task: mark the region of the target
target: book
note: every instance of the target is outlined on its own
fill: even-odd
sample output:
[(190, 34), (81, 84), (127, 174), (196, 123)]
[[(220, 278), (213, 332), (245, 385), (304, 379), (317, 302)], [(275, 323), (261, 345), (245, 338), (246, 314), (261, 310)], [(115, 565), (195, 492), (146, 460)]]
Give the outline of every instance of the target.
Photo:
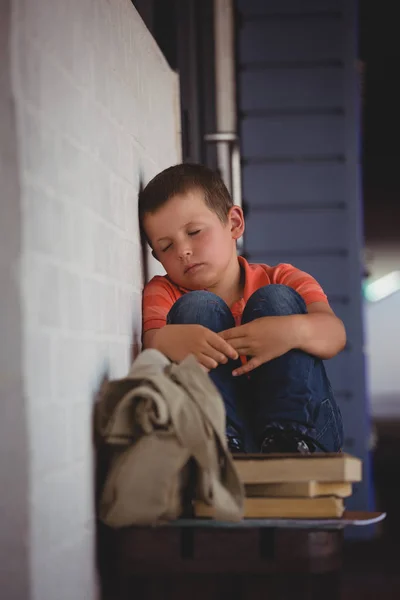
[(247, 497), (307, 497), (334, 496), (342, 498), (351, 496), (352, 492), (352, 484), (348, 482), (325, 482), (310, 481), (306, 482), (284, 483), (248, 484), (245, 487), (245, 493)]
[(344, 482), (357, 482), (362, 480), (362, 461), (354, 456), (344, 453), (333, 454), (319, 453), (312, 454), (234, 454), (234, 461), (238, 474), (243, 484), (306, 482), (310, 481), (327, 482), (339, 481)]
[[(244, 518), (260, 519), (263, 518), (291, 518), (295, 519), (308, 518), (339, 518), (343, 515), (344, 509), (343, 499), (331, 496), (315, 498), (245, 498), (244, 503)], [(194, 506), (195, 517), (214, 518), (214, 508), (198, 500)]]

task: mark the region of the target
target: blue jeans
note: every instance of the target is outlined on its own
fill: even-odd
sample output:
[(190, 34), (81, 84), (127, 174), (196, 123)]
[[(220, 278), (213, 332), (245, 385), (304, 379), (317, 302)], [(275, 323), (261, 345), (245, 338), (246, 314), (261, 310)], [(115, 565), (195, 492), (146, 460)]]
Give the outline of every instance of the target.
[[(241, 364), (240, 359), (223, 364), (210, 371), (209, 375), (223, 397), (228, 423), (232, 424), (243, 436), (247, 451), (259, 451), (265, 430), (270, 427), (295, 429), (314, 438), (329, 451), (338, 452), (343, 444), (343, 432), (341, 414), (333, 394), (322, 360), (299, 350), (293, 350), (254, 369), (248, 376), (232, 377), (232, 371)], [(217, 333), (235, 326), (234, 318), (227, 304), (215, 294), (205, 291), (193, 291), (182, 296), (173, 306), (168, 315), (167, 324), (200, 324)], [(283, 285), (271, 284), (257, 290), (249, 299), (242, 315), (242, 324), (267, 316), (280, 316), (307, 313), (305, 302), (295, 290)]]

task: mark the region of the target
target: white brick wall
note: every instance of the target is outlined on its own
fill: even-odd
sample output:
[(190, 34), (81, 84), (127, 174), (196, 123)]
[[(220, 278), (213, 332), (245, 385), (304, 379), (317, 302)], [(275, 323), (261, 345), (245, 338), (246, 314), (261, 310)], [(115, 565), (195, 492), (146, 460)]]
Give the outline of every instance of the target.
[(14, 0), (12, 49), (13, 85), (17, 116), (20, 167), (22, 247), (21, 276), (23, 331), (23, 358), (29, 449), (30, 494), (29, 498), (31, 578), (31, 598), (37, 600), (87, 600), (97, 596), (94, 564), (93, 469), (91, 426), (93, 399), (103, 376), (120, 377), (128, 370), (133, 329), (140, 336), (141, 272), (136, 200), (140, 180), (145, 182), (158, 171), (179, 161), (176, 79), (129, 0)]

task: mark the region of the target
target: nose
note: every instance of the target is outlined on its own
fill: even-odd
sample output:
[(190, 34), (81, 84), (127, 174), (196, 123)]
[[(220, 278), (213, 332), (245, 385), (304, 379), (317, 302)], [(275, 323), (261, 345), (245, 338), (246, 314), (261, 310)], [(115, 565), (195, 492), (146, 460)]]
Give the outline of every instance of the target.
[(189, 244), (186, 242), (187, 243), (183, 243), (178, 247), (177, 251), (178, 257), (182, 260), (189, 258), (192, 254), (192, 251)]

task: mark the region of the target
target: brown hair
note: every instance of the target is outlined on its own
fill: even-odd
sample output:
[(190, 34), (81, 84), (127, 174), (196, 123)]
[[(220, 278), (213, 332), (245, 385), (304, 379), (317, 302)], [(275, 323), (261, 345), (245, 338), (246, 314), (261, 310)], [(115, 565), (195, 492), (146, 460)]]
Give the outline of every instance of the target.
[(172, 197), (178, 194), (183, 194), (194, 189), (198, 189), (204, 192), (204, 199), (207, 206), (216, 213), (220, 220), (225, 223), (229, 210), (233, 205), (232, 199), (222, 179), (216, 172), (200, 164), (182, 163), (168, 168), (156, 175), (139, 194), (139, 220), (142, 228), (144, 216), (149, 213), (154, 213)]

